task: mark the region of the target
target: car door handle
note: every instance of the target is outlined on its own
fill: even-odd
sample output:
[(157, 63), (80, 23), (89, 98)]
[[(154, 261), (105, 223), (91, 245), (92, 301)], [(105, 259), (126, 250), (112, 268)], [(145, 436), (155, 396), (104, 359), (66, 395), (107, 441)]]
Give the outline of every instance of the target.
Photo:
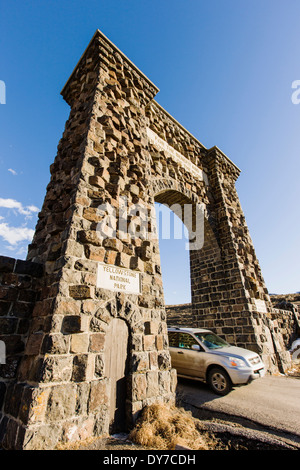
[(184, 354), (183, 351), (179, 351), (176, 353), (180, 354)]

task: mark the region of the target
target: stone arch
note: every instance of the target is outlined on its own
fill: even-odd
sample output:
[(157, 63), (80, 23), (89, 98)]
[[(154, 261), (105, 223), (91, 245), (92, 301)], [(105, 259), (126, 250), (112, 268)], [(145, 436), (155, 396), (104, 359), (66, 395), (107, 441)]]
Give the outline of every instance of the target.
[(215, 216), (213, 213), (213, 207), (210, 201), (203, 197), (203, 194), (198, 195), (197, 193), (187, 188), (184, 181), (172, 179), (173, 178), (154, 178), (151, 182), (151, 195), (154, 201), (170, 206), (177, 204), (182, 207), (185, 205), (200, 206), (204, 216), (204, 222), (209, 230), (215, 238), (217, 244), (220, 246), (220, 242), (218, 234), (217, 223)]
[[(156, 200), (163, 202), (172, 197), (181, 206), (190, 201), (194, 207), (204, 204), (204, 227), (206, 236), (202, 247), (191, 252), (192, 303), (196, 326), (212, 328), (232, 343), (252, 349), (261, 348), (262, 355), (269, 357), (270, 338), (263, 335), (262, 319), (272, 311), (270, 299), (262, 277), (235, 188), (240, 171), (218, 147), (207, 149), (154, 100), (158, 88), (118, 49), (101, 32), (97, 31), (62, 91), (62, 95), (71, 108), (55, 161), (51, 166), (51, 177), (32, 243), (28, 247), (27, 261), (42, 264), (44, 274), (37, 287), (37, 297), (28, 329), (28, 337), (18, 372), (17, 382), (5, 399), (5, 415), (1, 421), (1, 433), (5, 426), (5, 448), (54, 448), (58, 442), (80, 439), (84, 435), (102, 435), (108, 432), (107, 385), (101, 366), (105, 332), (112, 317), (125, 320), (131, 333), (129, 385), (130, 393), (128, 412), (133, 423), (144, 406), (156, 402), (170, 403), (175, 401), (176, 373), (171, 366), (157, 242), (132, 236), (120, 237), (120, 230), (107, 238), (99, 240), (95, 229), (102, 216), (97, 207), (107, 203), (112, 211), (120, 207), (120, 197), (125, 197), (131, 207), (138, 203), (150, 210)], [(116, 289), (98, 282), (99, 264), (137, 274), (141, 281), (133, 291)], [(143, 222), (142, 216), (136, 214), (137, 226)], [(17, 273), (28, 274), (22, 270)]]

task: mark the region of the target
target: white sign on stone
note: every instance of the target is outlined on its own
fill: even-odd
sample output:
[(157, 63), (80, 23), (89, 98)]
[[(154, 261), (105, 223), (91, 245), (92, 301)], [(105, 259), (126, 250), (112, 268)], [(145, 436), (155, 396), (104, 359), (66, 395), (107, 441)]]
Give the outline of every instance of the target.
[(173, 159), (177, 163), (188, 171), (196, 178), (208, 184), (208, 179), (206, 173), (194, 164), (179, 152), (176, 150), (149, 128), (147, 126), (147, 135), (150, 144), (154, 146), (158, 151), (163, 151), (167, 153), (168, 157)]
[(265, 301), (264, 301), (260, 299), (254, 299), (255, 301), (256, 308), (258, 312), (263, 313), (267, 313), (267, 307)]
[(98, 263), (97, 280), (97, 287), (114, 291), (122, 292), (130, 294), (141, 294), (141, 273), (128, 269), (106, 264)]

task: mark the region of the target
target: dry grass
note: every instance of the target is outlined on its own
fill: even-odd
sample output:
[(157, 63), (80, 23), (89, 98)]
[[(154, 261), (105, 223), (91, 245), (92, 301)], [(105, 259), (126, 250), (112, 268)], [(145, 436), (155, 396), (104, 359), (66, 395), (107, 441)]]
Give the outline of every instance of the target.
[(89, 448), (88, 447), (92, 448), (98, 441), (102, 443), (102, 440), (106, 439), (104, 438), (98, 438), (92, 437), (84, 440), (80, 440), (73, 442), (62, 443), (60, 442), (56, 445), (55, 450), (63, 451), (64, 450), (81, 450), (82, 446), (83, 447)]
[(201, 433), (197, 430), (196, 424), (194, 419), (190, 413), (181, 408), (164, 404), (153, 404), (144, 409), (138, 421), (136, 427), (130, 432), (129, 439), (142, 446), (165, 450), (174, 450), (176, 445), (187, 447), (194, 450), (211, 450), (214, 446), (213, 442), (207, 434)]

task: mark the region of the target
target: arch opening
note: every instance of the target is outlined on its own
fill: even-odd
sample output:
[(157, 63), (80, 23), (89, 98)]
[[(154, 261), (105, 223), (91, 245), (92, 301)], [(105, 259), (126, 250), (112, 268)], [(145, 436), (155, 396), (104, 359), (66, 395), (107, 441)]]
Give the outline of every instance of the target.
[(154, 197), (159, 248), (165, 303), (167, 305), (190, 304), (191, 299), (190, 249), (190, 242), (193, 225), (195, 206), (187, 196), (175, 190), (166, 190), (159, 193)]
[(188, 244), (188, 237), (187, 230), (180, 218), (166, 206), (156, 203), (155, 206), (157, 220), (159, 224), (158, 232), (161, 269), (165, 302), (166, 305), (182, 304), (191, 302), (190, 260), (189, 252), (186, 248)]
[(214, 291), (218, 284), (217, 277), (223, 277), (223, 271), (221, 251), (214, 220), (209, 214), (205, 206), (199, 203), (196, 197), (190, 197), (178, 191), (171, 189), (166, 189), (154, 196), (158, 229), (158, 235), (163, 287), (166, 306), (174, 305), (190, 304), (189, 308), (184, 308), (185, 313), (180, 320), (181, 324), (187, 326), (204, 326), (203, 316), (219, 303), (210, 301), (215, 296)]

